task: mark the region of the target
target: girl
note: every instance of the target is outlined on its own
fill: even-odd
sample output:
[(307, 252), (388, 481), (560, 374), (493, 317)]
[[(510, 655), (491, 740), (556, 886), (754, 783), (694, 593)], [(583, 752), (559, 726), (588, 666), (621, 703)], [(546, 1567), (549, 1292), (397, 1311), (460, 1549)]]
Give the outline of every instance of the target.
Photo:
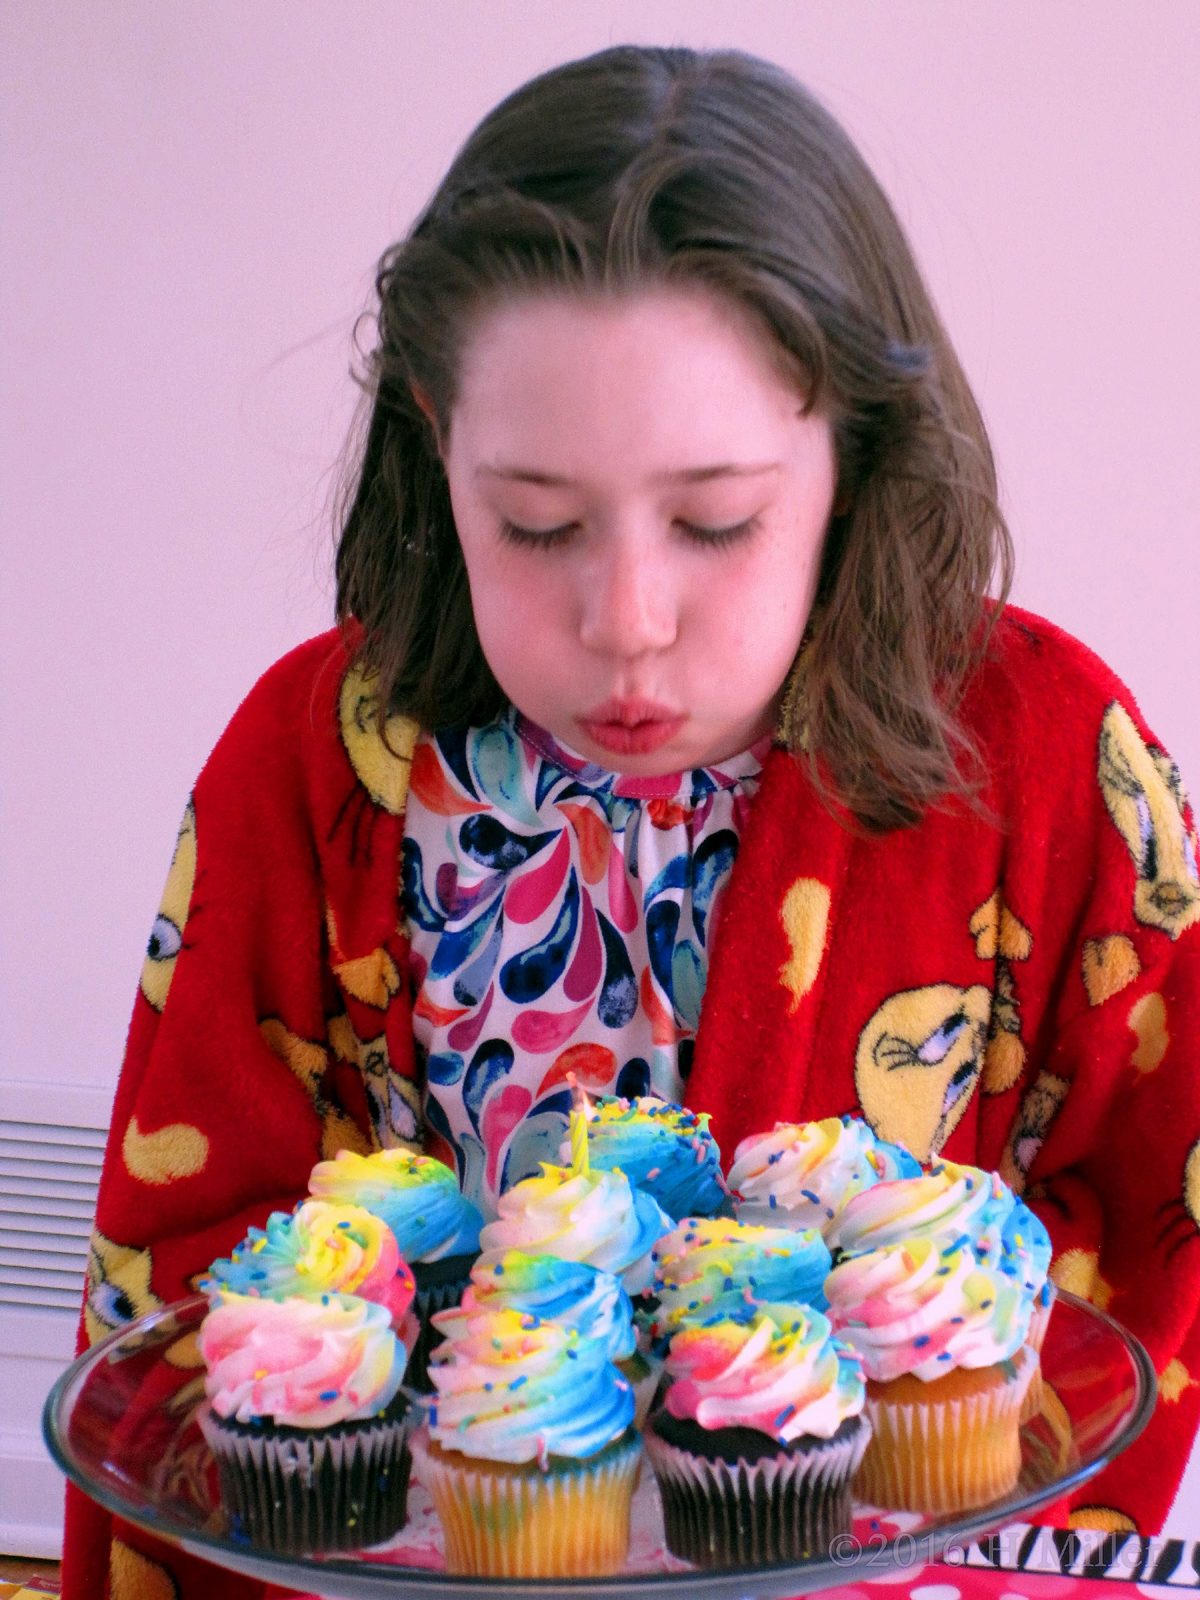
[[(882, 1138), (1002, 1171), (1051, 1228), (1058, 1283), (1113, 1311), (1145, 1340), (1161, 1375), (1158, 1414), (1141, 1441), (1083, 1493), (1074, 1526), (1156, 1529), (1170, 1504), (1199, 1414), (1200, 1218), (1200, 896), (1194, 823), (1176, 770), (1105, 666), (1047, 622), (1003, 606), (1012, 560), (983, 422), (887, 201), (840, 127), (785, 73), (744, 55), (622, 47), (550, 72), (512, 95), (472, 135), (412, 233), (381, 261), (371, 420), (337, 551), (339, 629), (292, 652), (252, 690), (201, 776), (184, 819), (137, 996), (98, 1208), (83, 1326), (89, 1340), (183, 1293), (213, 1258), (304, 1192), (310, 1167), (339, 1149), (419, 1144), (448, 1161), (481, 1209), (558, 1149), (570, 1071), (591, 1091), (656, 1092), (708, 1111), (723, 1150), (778, 1120), (860, 1112)], [(199, 1595), (261, 1592), (146, 1540), (71, 1491), (66, 1594)]]

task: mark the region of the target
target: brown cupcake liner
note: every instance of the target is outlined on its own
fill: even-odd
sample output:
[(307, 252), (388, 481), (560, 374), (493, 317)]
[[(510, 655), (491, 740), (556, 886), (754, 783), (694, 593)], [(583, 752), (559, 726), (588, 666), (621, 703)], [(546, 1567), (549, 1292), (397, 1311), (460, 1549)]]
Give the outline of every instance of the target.
[(442, 1310), (458, 1306), (470, 1280), (467, 1275), (460, 1280), (425, 1288), (417, 1288), (413, 1304), (420, 1322), (420, 1330), (407, 1364), (405, 1382), (408, 1387), (420, 1393), (430, 1393), (435, 1389), (428, 1372), (430, 1354), (443, 1342), (444, 1336), (432, 1324), (431, 1317)]
[(674, 1555), (707, 1569), (826, 1558), (832, 1539), (851, 1529), (850, 1481), (868, 1445), (871, 1430), (864, 1417), (862, 1426), (850, 1437), (807, 1450), (785, 1451), (752, 1464), (740, 1459), (734, 1464), (697, 1456), (660, 1439), (651, 1423), (644, 1436), (647, 1454), (659, 1483), (668, 1547)]
[(269, 1425), (261, 1433), (226, 1424), (206, 1405), (198, 1419), (218, 1466), (222, 1503), (230, 1517), (232, 1537), (288, 1556), (356, 1550), (387, 1540), (405, 1525), (411, 1457), (406, 1441), (406, 1420), (367, 1422), (327, 1430), (272, 1432)]
[(1011, 1360), (1016, 1370), (1012, 1378), (958, 1398), (902, 1403), (868, 1393), (866, 1409), (872, 1425), (872, 1437), (854, 1481), (855, 1498), (888, 1509), (937, 1513), (968, 1509), (1005, 1496), (1015, 1487), (1021, 1464), (1019, 1429), (1022, 1406), (1038, 1363), (1034, 1352), (1024, 1345)]
[(418, 1478), (433, 1500), (443, 1529), (448, 1574), (526, 1578), (606, 1575), (622, 1570), (628, 1551), (631, 1501), (641, 1458), (641, 1438), (631, 1429), (592, 1458), (575, 1461), (552, 1457), (547, 1472), (535, 1464), (515, 1465), (479, 1460), (435, 1444), (424, 1427), (413, 1436), (412, 1445)]

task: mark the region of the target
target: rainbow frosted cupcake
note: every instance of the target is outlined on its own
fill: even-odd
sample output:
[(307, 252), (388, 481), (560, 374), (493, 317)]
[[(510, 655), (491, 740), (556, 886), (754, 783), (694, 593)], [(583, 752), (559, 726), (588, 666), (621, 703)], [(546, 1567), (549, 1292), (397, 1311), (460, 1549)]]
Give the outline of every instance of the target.
[(457, 1303), (467, 1283), (470, 1268), (478, 1254), (482, 1219), (476, 1207), (461, 1194), (454, 1172), (437, 1159), (398, 1149), (384, 1149), (365, 1156), (344, 1149), (332, 1160), (318, 1163), (310, 1174), (309, 1189), (312, 1196), (359, 1206), (385, 1221), (414, 1275), (420, 1332), (410, 1358), (409, 1380), (417, 1388), (427, 1388), (427, 1361), (432, 1342), (431, 1317), (434, 1312)]
[[(721, 1171), (719, 1150), (708, 1128), (709, 1118), (653, 1096), (631, 1099), (603, 1096), (589, 1102), (587, 1134), (590, 1167), (622, 1171), (634, 1186), (652, 1196), (673, 1221), (686, 1216), (709, 1217), (729, 1207), (729, 1192)], [(564, 1139), (559, 1155), (564, 1164), (571, 1159), (570, 1139)]]
[(1038, 1362), (1025, 1343), (1030, 1307), (1010, 1275), (978, 1261), (966, 1239), (916, 1238), (845, 1258), (826, 1280), (830, 1319), (837, 1335), (860, 1354), (868, 1382), (866, 1408), (874, 1431), (854, 1484), (858, 1497), (879, 1506), (910, 1511), (952, 1512), (984, 1504), (1013, 1490), (1020, 1467), (1019, 1424), (1023, 1403)]
[(651, 1252), (658, 1239), (671, 1230), (672, 1224), (653, 1197), (633, 1187), (622, 1172), (575, 1170), (543, 1163), (541, 1173), (514, 1186), (498, 1198), (499, 1218), (481, 1229), (479, 1267), (484, 1270), (494, 1266), (508, 1250), (517, 1249), (527, 1254), (545, 1254), (594, 1266), (621, 1278), (628, 1293), (637, 1295), (650, 1287), (654, 1274)]
[(208, 1401), (199, 1422), (217, 1462), (222, 1502), (232, 1518), (234, 1534), (283, 1555), (358, 1549), (385, 1540), (404, 1525), (411, 1458), (406, 1443), (406, 1403), (400, 1390), (407, 1354), (392, 1330), (387, 1308), (350, 1295), (274, 1300), (225, 1292), (201, 1324), (197, 1342), (206, 1366), (205, 1389)]
[(201, 1287), (210, 1295), (226, 1292), (276, 1300), (294, 1296), (314, 1297), (329, 1293), (352, 1294), (385, 1306), (391, 1316), (393, 1329), (399, 1332), (414, 1300), (415, 1285), (412, 1273), (400, 1255), (393, 1233), (381, 1219), (359, 1207), (311, 1199), (290, 1213), (271, 1213), (265, 1230), (253, 1227), (228, 1259), (214, 1261)]
[(737, 1219), (750, 1223), (803, 1230), (816, 1227), (825, 1235), (841, 1211), (855, 1196), (881, 1182), (921, 1176), (921, 1165), (901, 1147), (878, 1140), (868, 1125), (860, 1119), (844, 1115), (805, 1124), (777, 1123), (772, 1131), (744, 1139), (737, 1146), (727, 1182), (736, 1197)]
[(466, 1326), (468, 1317), (484, 1312), (514, 1310), (540, 1321), (551, 1321), (585, 1339), (599, 1339), (617, 1370), (632, 1384), (635, 1401), (635, 1426), (644, 1424), (663, 1364), (638, 1352), (631, 1301), (620, 1281), (614, 1275), (583, 1263), (510, 1250), (490, 1266), (477, 1264), (458, 1308), (438, 1314), (437, 1327), (444, 1337), (455, 1338)]
[(850, 1480), (866, 1449), (871, 1429), (863, 1418), (864, 1386), (858, 1358), (833, 1338), (827, 1318), (802, 1306), (768, 1306), (743, 1322), (719, 1318), (705, 1324), (687, 1324), (675, 1335), (666, 1361), (670, 1384), (663, 1407), (651, 1415), (644, 1442), (660, 1486), (668, 1546), (674, 1554), (706, 1569), (824, 1558), (833, 1538), (851, 1527)]
[(417, 1473), (432, 1498), (444, 1531), (447, 1570), (450, 1574), (517, 1577), (582, 1577), (619, 1571), (628, 1550), (630, 1505), (641, 1454), (641, 1440), (632, 1425), (634, 1404), (631, 1388), (609, 1361), (605, 1343), (514, 1310), (446, 1315), (448, 1338), (432, 1354), (430, 1372), (437, 1394), (429, 1403), (428, 1422), (411, 1440)]
[(829, 1251), (816, 1229), (802, 1232), (753, 1226), (729, 1219), (688, 1219), (659, 1240), (654, 1250), (654, 1291), (659, 1300), (652, 1321), (656, 1337), (674, 1335), (685, 1323), (724, 1317), (741, 1320), (763, 1303), (803, 1304), (820, 1310), (824, 1305), (823, 1285), (831, 1264)]

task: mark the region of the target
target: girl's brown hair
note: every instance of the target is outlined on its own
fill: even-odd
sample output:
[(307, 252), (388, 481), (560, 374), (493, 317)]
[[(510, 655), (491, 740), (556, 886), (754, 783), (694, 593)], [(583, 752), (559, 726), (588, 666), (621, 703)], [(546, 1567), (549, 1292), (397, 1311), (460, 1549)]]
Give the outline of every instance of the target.
[(378, 675), (380, 718), (402, 711), (429, 727), (488, 720), (505, 702), (477, 641), (466, 571), (433, 428), (413, 394), (419, 392), (446, 430), (454, 406), (457, 362), (473, 316), (495, 298), (545, 289), (609, 293), (651, 282), (698, 285), (737, 301), (763, 323), (794, 372), (809, 407), (824, 408), (834, 424), (839, 480), (809, 635), (784, 706), (781, 733), (824, 790), (873, 831), (915, 824), (931, 800), (974, 790), (975, 749), (955, 714), (968, 676), (982, 655), (995, 611), (984, 599), (994, 578), (1007, 594), (1013, 550), (997, 501), (994, 464), (981, 416), (891, 207), (857, 150), (831, 115), (785, 71), (744, 53), (619, 46), (538, 76), (498, 106), (471, 135), (408, 237), (385, 253), (378, 270), (378, 338), (365, 374), (373, 405), (360, 463), (346, 500), (337, 563), (339, 621), (361, 623), (360, 665)]

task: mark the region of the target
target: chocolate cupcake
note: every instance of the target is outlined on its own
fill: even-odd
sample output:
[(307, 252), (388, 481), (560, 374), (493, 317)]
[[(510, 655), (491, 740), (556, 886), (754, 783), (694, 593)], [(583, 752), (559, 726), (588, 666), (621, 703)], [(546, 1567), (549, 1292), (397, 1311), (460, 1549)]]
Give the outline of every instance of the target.
[(350, 1295), (275, 1300), (225, 1292), (203, 1322), (197, 1342), (206, 1365), (205, 1388), (208, 1401), (198, 1420), (217, 1462), (222, 1503), (231, 1519), (233, 1535), (284, 1556), (356, 1550), (385, 1540), (404, 1526), (411, 1459), (407, 1444), (407, 1404), (400, 1390), (405, 1366), (405, 1349), (393, 1332), (386, 1308)]
[(720, 1316), (705, 1324), (686, 1324), (674, 1336), (666, 1363), (670, 1383), (664, 1406), (651, 1416), (643, 1439), (660, 1487), (668, 1546), (673, 1554), (706, 1569), (823, 1559), (833, 1538), (851, 1527), (850, 1483), (871, 1435), (863, 1416), (864, 1384), (856, 1356), (831, 1337), (829, 1323), (821, 1314), (799, 1305), (759, 1307), (746, 1321)]

